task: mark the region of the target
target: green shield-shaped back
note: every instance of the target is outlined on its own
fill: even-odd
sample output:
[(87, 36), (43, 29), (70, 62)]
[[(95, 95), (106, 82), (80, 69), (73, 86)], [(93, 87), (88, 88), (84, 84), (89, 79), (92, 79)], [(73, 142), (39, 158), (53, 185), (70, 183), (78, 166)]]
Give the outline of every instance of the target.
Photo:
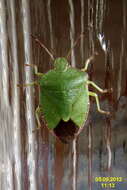
[(60, 121), (60, 120), (67, 121), (71, 119), (77, 126), (81, 127), (85, 123), (89, 109), (89, 104), (88, 87), (86, 83), (88, 79), (88, 77), (87, 73), (81, 71), (73, 68), (67, 68), (66, 70), (62, 71), (55, 70), (51, 70), (43, 76), (40, 80), (40, 107), (41, 105), (44, 113), (44, 116), (48, 126), (48, 128), (53, 129), (55, 128)]

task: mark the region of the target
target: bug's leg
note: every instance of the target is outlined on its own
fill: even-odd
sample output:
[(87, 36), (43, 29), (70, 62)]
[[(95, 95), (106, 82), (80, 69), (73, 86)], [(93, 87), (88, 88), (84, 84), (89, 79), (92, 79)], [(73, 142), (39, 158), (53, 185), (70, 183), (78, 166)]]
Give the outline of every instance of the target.
[(86, 71), (87, 71), (89, 63), (94, 59), (94, 55), (93, 55), (87, 59), (85, 63), (85, 67), (82, 69), (81, 70), (85, 72)]
[(38, 106), (35, 111), (35, 115), (37, 123), (37, 127), (31, 132), (35, 132), (35, 131), (40, 129), (41, 128), (40, 117), (42, 112), (42, 108), (39, 106)]
[(37, 85), (37, 82), (31, 82), (33, 83), (21, 84), (17, 84), (17, 87), (26, 87), (30, 86)]
[(90, 84), (100, 92), (103, 93), (112, 92), (112, 88), (110, 89), (103, 89), (105, 90), (102, 89), (93, 82), (88, 80), (87, 82), (88, 86)]
[(109, 91), (106, 89), (102, 90), (104, 89), (102, 89), (93, 82), (88, 80), (87, 82), (88, 86), (90, 84), (100, 92), (103, 93), (107, 93)]
[(87, 59), (85, 63), (85, 67), (82, 69), (80, 70), (83, 71), (85, 71), (83, 72), (87, 71), (89, 63), (94, 59), (95, 55), (97, 55), (97, 52), (94, 53), (94, 54)]
[(96, 100), (97, 108), (100, 113), (109, 115), (110, 113), (110, 112), (102, 110), (100, 107), (99, 98), (98, 100), (98, 95), (96, 93), (89, 91), (89, 96), (93, 96)]
[(43, 76), (44, 74), (43, 73), (39, 73), (38, 70), (37, 66), (33, 64), (25, 64), (26, 66), (30, 66), (34, 68), (34, 71), (35, 75), (39, 76)]

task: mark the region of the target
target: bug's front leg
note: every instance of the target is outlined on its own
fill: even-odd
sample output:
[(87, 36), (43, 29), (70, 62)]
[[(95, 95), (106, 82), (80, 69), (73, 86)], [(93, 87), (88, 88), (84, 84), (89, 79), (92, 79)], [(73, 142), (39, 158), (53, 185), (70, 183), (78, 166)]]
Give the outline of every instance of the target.
[[(44, 75), (43, 73), (39, 73), (38, 70), (37, 66), (33, 64), (25, 64), (26, 66), (30, 66), (34, 68), (34, 71), (35, 75), (40, 76), (40, 77)], [(17, 84), (18, 87), (28, 87), (29, 86), (38, 85), (38, 83), (39, 82), (35, 81), (34, 82), (26, 84)]]
[(45, 74), (38, 72), (38, 67), (36, 65), (32, 64), (25, 64), (26, 66), (30, 66), (34, 68), (34, 71), (35, 75), (39, 76), (43, 76)]
[(95, 99), (96, 100), (97, 108), (100, 113), (109, 115), (110, 113), (110, 112), (102, 110), (100, 107), (99, 99), (97, 94), (93, 92), (89, 91), (89, 96), (93, 96)]
[(99, 55), (98, 54), (96, 51), (94, 54), (87, 59), (85, 63), (85, 67), (82, 69), (81, 70), (85, 72), (87, 71), (89, 64), (95, 57), (95, 55)]
[(42, 113), (42, 107), (38, 106), (35, 111), (35, 115), (37, 123), (37, 127), (31, 132), (34, 132), (40, 129), (41, 128), (40, 117)]

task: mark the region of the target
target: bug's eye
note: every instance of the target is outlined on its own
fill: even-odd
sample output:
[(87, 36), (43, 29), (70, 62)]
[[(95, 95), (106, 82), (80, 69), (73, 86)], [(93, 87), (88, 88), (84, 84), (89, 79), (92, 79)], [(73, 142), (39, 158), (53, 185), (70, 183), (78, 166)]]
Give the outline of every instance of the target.
[(68, 63), (66, 59), (64, 58), (57, 58), (54, 63), (54, 65), (55, 69), (61, 71), (65, 71), (67, 69), (68, 65)]

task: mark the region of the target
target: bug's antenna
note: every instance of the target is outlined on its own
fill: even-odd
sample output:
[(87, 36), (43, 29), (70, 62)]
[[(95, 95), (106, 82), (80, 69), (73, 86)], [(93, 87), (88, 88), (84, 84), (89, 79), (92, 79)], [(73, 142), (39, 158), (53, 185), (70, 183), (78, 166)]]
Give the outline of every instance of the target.
[(54, 60), (54, 56), (53, 55), (43, 43), (35, 36), (31, 34), (31, 37), (44, 49), (45, 49), (45, 50), (50, 56), (52, 60)]
[(74, 43), (73, 48), (72, 46), (67, 54), (66, 58), (68, 58), (70, 56), (72, 49), (76, 46), (80, 39), (80, 38), (84, 36), (84, 33), (81, 33), (78, 37)]

